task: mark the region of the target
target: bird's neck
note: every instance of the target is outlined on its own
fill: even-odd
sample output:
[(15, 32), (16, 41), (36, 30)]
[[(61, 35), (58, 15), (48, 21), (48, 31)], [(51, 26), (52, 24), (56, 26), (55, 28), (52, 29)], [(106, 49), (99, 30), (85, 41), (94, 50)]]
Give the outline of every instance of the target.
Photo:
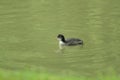
[(66, 41), (64, 37), (60, 40), (65, 43)]

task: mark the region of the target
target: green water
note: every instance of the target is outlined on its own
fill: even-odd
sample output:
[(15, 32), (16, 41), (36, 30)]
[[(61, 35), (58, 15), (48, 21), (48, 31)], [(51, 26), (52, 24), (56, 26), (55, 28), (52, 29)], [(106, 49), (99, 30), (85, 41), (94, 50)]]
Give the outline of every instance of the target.
[[(75, 0), (20, 0), (0, 0), (0, 68), (3, 69), (17, 70), (22, 69), (34, 69), (39, 71), (42, 70), (46, 70), (55, 73), (67, 73), (81, 75), (93, 75), (99, 72), (106, 72), (109, 68), (113, 68), (118, 72), (120, 72), (120, 49), (119, 51), (120, 43), (119, 45), (120, 37), (119, 38), (120, 30), (120, 1), (118, 0)], [(78, 47), (80, 46), (72, 47), (66, 47), (64, 52), (58, 52), (58, 42), (56, 37), (60, 32), (66, 36), (64, 37), (74, 37), (81, 38), (84, 42), (84, 47)]]

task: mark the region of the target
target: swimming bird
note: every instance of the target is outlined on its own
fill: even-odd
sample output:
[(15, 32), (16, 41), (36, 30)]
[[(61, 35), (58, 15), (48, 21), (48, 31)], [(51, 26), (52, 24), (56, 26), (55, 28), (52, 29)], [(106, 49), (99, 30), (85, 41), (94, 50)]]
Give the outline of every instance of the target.
[(63, 46), (70, 46), (83, 45), (83, 41), (81, 39), (75, 38), (71, 38), (65, 39), (64, 35), (62, 34), (58, 34), (57, 39), (58, 37), (59, 43), (59, 48), (62, 49), (63, 49)]

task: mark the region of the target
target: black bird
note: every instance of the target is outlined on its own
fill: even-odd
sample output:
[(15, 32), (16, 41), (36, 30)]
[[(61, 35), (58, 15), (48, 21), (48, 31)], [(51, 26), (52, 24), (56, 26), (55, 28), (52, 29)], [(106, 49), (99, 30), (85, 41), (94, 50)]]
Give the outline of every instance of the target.
[(59, 43), (59, 48), (62, 49), (63, 49), (63, 46), (70, 46), (83, 45), (83, 41), (77, 38), (71, 38), (65, 39), (64, 35), (62, 34), (58, 34), (57, 39), (58, 37)]

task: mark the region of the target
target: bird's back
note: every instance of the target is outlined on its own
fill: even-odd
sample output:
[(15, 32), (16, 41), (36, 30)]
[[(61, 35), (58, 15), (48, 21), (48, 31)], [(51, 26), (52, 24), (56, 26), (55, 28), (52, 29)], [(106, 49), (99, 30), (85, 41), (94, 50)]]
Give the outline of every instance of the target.
[(78, 45), (83, 44), (83, 41), (79, 39), (75, 38), (70, 38), (66, 39), (66, 45), (70, 46), (74, 45)]

